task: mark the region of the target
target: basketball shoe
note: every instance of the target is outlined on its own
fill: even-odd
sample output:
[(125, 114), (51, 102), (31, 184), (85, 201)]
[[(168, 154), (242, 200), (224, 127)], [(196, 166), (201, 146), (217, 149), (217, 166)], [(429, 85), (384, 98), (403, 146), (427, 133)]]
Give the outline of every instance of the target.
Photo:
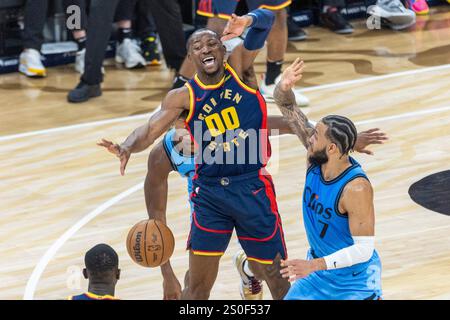
[(243, 250), (240, 250), (234, 255), (233, 260), (236, 268), (241, 278), (240, 291), (241, 298), (244, 300), (263, 300), (263, 286), (262, 281), (258, 280), (253, 276), (249, 276), (246, 272), (243, 265), (247, 262), (247, 258)]
[(25, 49), (20, 55), (19, 71), (29, 77), (46, 77), (46, 70), (42, 62), (42, 58), (40, 52), (34, 49)]
[(429, 12), (429, 8), (427, 3), (426, 0), (408, 0), (406, 1), (408, 8), (409, 8), (419, 15), (427, 15)]
[(376, 5), (369, 7), (367, 11), (369, 15), (375, 16), (380, 18), (382, 24), (394, 30), (400, 30), (408, 28), (416, 23), (416, 16), (413, 10), (407, 9), (403, 5), (400, 0), (378, 0)]
[[(275, 79), (275, 83), (271, 85), (267, 85), (265, 81), (265, 75), (263, 75), (263, 78), (260, 84), (260, 88), (259, 88), (261, 93), (266, 99), (273, 100), (273, 96), (276, 84), (281, 80), (281, 74)], [(294, 90), (294, 93), (297, 105), (300, 107), (305, 107), (309, 105), (309, 99), (305, 96), (299, 93), (298, 91)]]
[(130, 69), (143, 67), (147, 64), (145, 59), (141, 53), (141, 48), (133, 40), (126, 38), (123, 42), (118, 45), (115, 58), (116, 62), (119, 63), (124, 64), (127, 69)]
[(147, 65), (156, 66), (161, 64), (160, 58), (160, 54), (158, 50), (158, 46), (155, 35), (151, 35), (143, 40), (141, 43), (141, 48)]

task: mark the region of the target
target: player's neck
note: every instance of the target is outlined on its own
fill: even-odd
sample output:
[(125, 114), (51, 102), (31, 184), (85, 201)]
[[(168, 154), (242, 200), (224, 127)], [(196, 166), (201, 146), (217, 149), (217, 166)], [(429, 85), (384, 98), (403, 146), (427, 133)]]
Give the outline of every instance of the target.
[(110, 295), (110, 296), (114, 296), (115, 292), (115, 287), (114, 285), (98, 283), (93, 283), (95, 284), (89, 284), (88, 290), (89, 292), (99, 296)]
[(213, 74), (209, 74), (198, 72), (197, 75), (201, 82), (206, 85), (214, 85), (220, 82), (222, 79), (225, 73), (225, 69), (224, 68), (220, 68), (217, 72)]
[(351, 166), (351, 163), (348, 156), (342, 156), (342, 158), (329, 159), (329, 161), (321, 166), (321, 169), (323, 177), (326, 181), (330, 181), (336, 178), (349, 167)]

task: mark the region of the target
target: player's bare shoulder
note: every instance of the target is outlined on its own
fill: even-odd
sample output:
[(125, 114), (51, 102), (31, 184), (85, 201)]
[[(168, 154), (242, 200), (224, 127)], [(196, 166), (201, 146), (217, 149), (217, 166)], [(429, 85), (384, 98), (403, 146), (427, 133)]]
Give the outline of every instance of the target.
[(370, 182), (367, 178), (363, 177), (358, 177), (348, 183), (344, 188), (342, 195), (339, 202), (339, 210), (342, 212), (347, 212), (349, 208), (358, 207), (363, 204), (373, 204), (373, 190), (372, 186)]
[(170, 90), (167, 94), (163, 101), (162, 106), (164, 108), (169, 109), (173, 108), (176, 109), (180, 109), (189, 110), (190, 106), (190, 98), (189, 89), (185, 86), (182, 87)]

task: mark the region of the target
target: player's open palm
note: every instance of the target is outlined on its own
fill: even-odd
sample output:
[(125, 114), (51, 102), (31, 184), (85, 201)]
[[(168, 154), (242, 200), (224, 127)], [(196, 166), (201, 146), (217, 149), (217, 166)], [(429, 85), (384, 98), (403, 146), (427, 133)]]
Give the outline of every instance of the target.
[(295, 85), (302, 77), (304, 67), (304, 63), (300, 58), (296, 58), (294, 62), (288, 67), (285, 70), (282, 75), (280, 82), (281, 88), (283, 91), (287, 91), (292, 89)]
[(232, 14), (232, 15), (225, 28), (223, 32), (223, 34), (221, 38), (221, 41), (226, 41), (240, 36), (248, 26), (250, 26), (252, 22), (253, 21), (251, 17), (247, 16), (237, 16), (236, 14)]
[(129, 151), (121, 147), (121, 146), (110, 141), (105, 139), (102, 139), (102, 141), (96, 144), (105, 148), (111, 153), (115, 155), (119, 158), (120, 162), (120, 172), (122, 176), (125, 174), (125, 170), (129, 159), (131, 154)]

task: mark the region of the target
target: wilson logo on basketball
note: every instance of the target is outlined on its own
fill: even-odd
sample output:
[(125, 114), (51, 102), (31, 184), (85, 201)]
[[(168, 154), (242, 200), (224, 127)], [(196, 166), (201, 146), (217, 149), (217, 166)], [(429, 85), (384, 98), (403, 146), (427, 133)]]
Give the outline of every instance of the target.
[(142, 232), (138, 232), (136, 235), (135, 243), (133, 247), (134, 257), (136, 261), (141, 262), (143, 261), (143, 259), (141, 255), (141, 244)]

